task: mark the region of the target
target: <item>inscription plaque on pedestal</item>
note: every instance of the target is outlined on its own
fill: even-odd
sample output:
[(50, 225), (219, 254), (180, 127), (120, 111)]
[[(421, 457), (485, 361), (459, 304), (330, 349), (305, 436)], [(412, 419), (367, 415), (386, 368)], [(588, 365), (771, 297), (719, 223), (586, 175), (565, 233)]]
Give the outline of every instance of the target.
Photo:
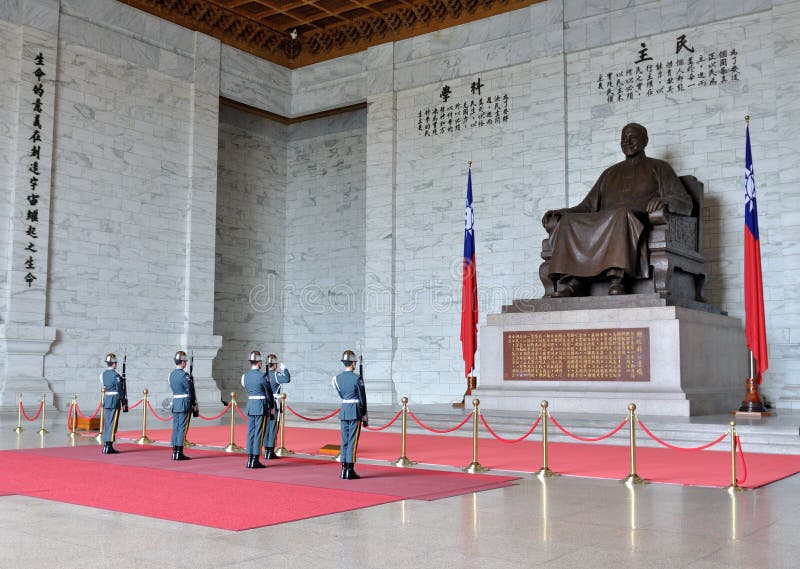
[(539, 331), (503, 331), (503, 344), (504, 380), (543, 381), (615, 381), (638, 382), (650, 380), (649, 328), (645, 328), (608, 329), (553, 330)]

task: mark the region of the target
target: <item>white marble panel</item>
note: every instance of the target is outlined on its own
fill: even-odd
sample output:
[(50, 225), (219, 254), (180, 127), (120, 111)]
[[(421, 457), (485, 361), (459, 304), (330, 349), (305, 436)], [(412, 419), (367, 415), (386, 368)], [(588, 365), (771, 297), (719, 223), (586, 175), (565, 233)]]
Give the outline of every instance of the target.
[(282, 116), (291, 116), (291, 72), (285, 68), (223, 44), (221, 48), (221, 64), (220, 95)]

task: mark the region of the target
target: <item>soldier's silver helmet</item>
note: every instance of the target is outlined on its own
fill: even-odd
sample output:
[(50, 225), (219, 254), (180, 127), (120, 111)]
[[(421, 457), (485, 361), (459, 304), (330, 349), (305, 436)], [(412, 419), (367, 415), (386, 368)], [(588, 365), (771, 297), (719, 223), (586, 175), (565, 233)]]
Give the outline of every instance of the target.
[(184, 362), (188, 361), (188, 359), (187, 355), (184, 351), (180, 350), (175, 353), (174, 357), (174, 361), (176, 365), (178, 365), (182, 362)]
[(248, 361), (252, 364), (255, 364), (262, 361), (262, 356), (260, 352), (261, 351), (252, 351), (249, 355)]
[(113, 353), (108, 353), (106, 357), (105, 358), (105, 363), (110, 366), (111, 364), (116, 363), (117, 363), (117, 356)]
[(348, 349), (344, 351), (342, 355), (341, 360), (343, 364), (348, 365), (357, 361), (357, 356), (353, 351)]
[(267, 363), (271, 365), (273, 364), (277, 364), (278, 362), (278, 358), (276, 354), (272, 353), (270, 353), (267, 358)]

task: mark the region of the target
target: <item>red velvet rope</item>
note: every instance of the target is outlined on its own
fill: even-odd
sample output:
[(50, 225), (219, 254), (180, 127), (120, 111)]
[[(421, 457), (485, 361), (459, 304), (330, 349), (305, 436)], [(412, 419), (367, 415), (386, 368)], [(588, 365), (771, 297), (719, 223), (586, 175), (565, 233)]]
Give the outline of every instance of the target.
[(244, 421), (248, 421), (248, 418), (242, 413), (241, 408), (240, 408), (237, 403), (236, 409), (239, 415)]
[(147, 406), (148, 408), (156, 419), (157, 419), (164, 422), (172, 420), (172, 416), (164, 418), (160, 417), (155, 411), (152, 406), (149, 400), (148, 399)]
[(444, 434), (452, 432), (458, 430), (472, 418), (472, 413), (466, 416), (459, 424), (452, 428), (443, 430), (439, 430), (429, 427), (423, 423), (415, 416), (413, 412), (409, 411), (409, 414), (411, 417), (419, 426), (428, 431), (440, 434)]
[(484, 426), (491, 435), (496, 439), (500, 441), (508, 444), (512, 444), (520, 442), (532, 434), (538, 425), (541, 419), (541, 414), (537, 419), (532, 426), (525, 434), (518, 438), (514, 439), (506, 439), (496, 434), (491, 428), (487, 422), (482, 413), (480, 418)]
[(618, 432), (627, 422), (627, 418), (623, 419), (621, 423), (609, 433), (598, 437), (582, 437), (572, 434), (562, 427), (552, 415), (550, 415), (550, 419), (555, 426), (565, 434), (577, 440), (585, 442), (595, 442), (609, 438)]
[(27, 415), (21, 402), (19, 402), (19, 406), (23, 417), (30, 422), (36, 421), (40, 414), (43, 408), (44, 403), (40, 401), (38, 409), (36, 413), (32, 418)]
[(339, 413), (341, 406), (328, 415), (318, 418), (312, 418), (304, 416), (299, 414), (288, 405), (286, 407), (292, 414), (301, 419), (309, 421), (321, 421), (326, 420), (333, 417)]
[(224, 415), (229, 409), (231, 405), (230, 402), (218, 415), (211, 417), (207, 417), (201, 414), (198, 415), (200, 419), (210, 421), (218, 419)]
[(667, 443), (654, 435), (637, 416), (637, 421), (647, 435), (655, 441), (665, 447), (670, 449), (682, 451), (697, 451), (706, 449), (719, 443), (727, 437), (728, 433), (726, 432), (712, 442), (696, 447), (680, 447)]
[(76, 402), (76, 409), (77, 415), (81, 417), (82, 418), (91, 420), (97, 416), (102, 406), (102, 402), (100, 402), (94, 412), (90, 417), (88, 417), (82, 413), (78, 404)]
[(381, 427), (367, 427), (369, 426), (363, 427), (366, 429), (372, 431), (380, 431), (384, 430), (390, 426), (400, 417), (402, 413), (402, 408), (388, 423)]
[(129, 406), (129, 411), (131, 411), (133, 410), (143, 403), (144, 399), (140, 399), (139, 401), (134, 404)]
[(743, 475), (740, 480), (737, 476), (736, 484), (743, 484), (747, 478), (747, 468), (745, 459), (741, 445), (740, 439), (738, 433), (735, 436), (735, 443), (742, 463)]

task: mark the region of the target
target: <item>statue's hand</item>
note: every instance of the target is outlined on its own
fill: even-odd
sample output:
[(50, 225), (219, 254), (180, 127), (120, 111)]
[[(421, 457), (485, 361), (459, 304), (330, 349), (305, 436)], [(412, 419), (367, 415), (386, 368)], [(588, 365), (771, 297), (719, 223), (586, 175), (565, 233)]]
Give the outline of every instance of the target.
[(542, 226), (546, 229), (548, 233), (552, 233), (562, 214), (561, 210), (548, 210), (544, 215), (542, 219)]
[(660, 197), (655, 197), (650, 199), (647, 205), (646, 209), (647, 213), (651, 213), (660, 210), (668, 210), (668, 206), (666, 202)]

